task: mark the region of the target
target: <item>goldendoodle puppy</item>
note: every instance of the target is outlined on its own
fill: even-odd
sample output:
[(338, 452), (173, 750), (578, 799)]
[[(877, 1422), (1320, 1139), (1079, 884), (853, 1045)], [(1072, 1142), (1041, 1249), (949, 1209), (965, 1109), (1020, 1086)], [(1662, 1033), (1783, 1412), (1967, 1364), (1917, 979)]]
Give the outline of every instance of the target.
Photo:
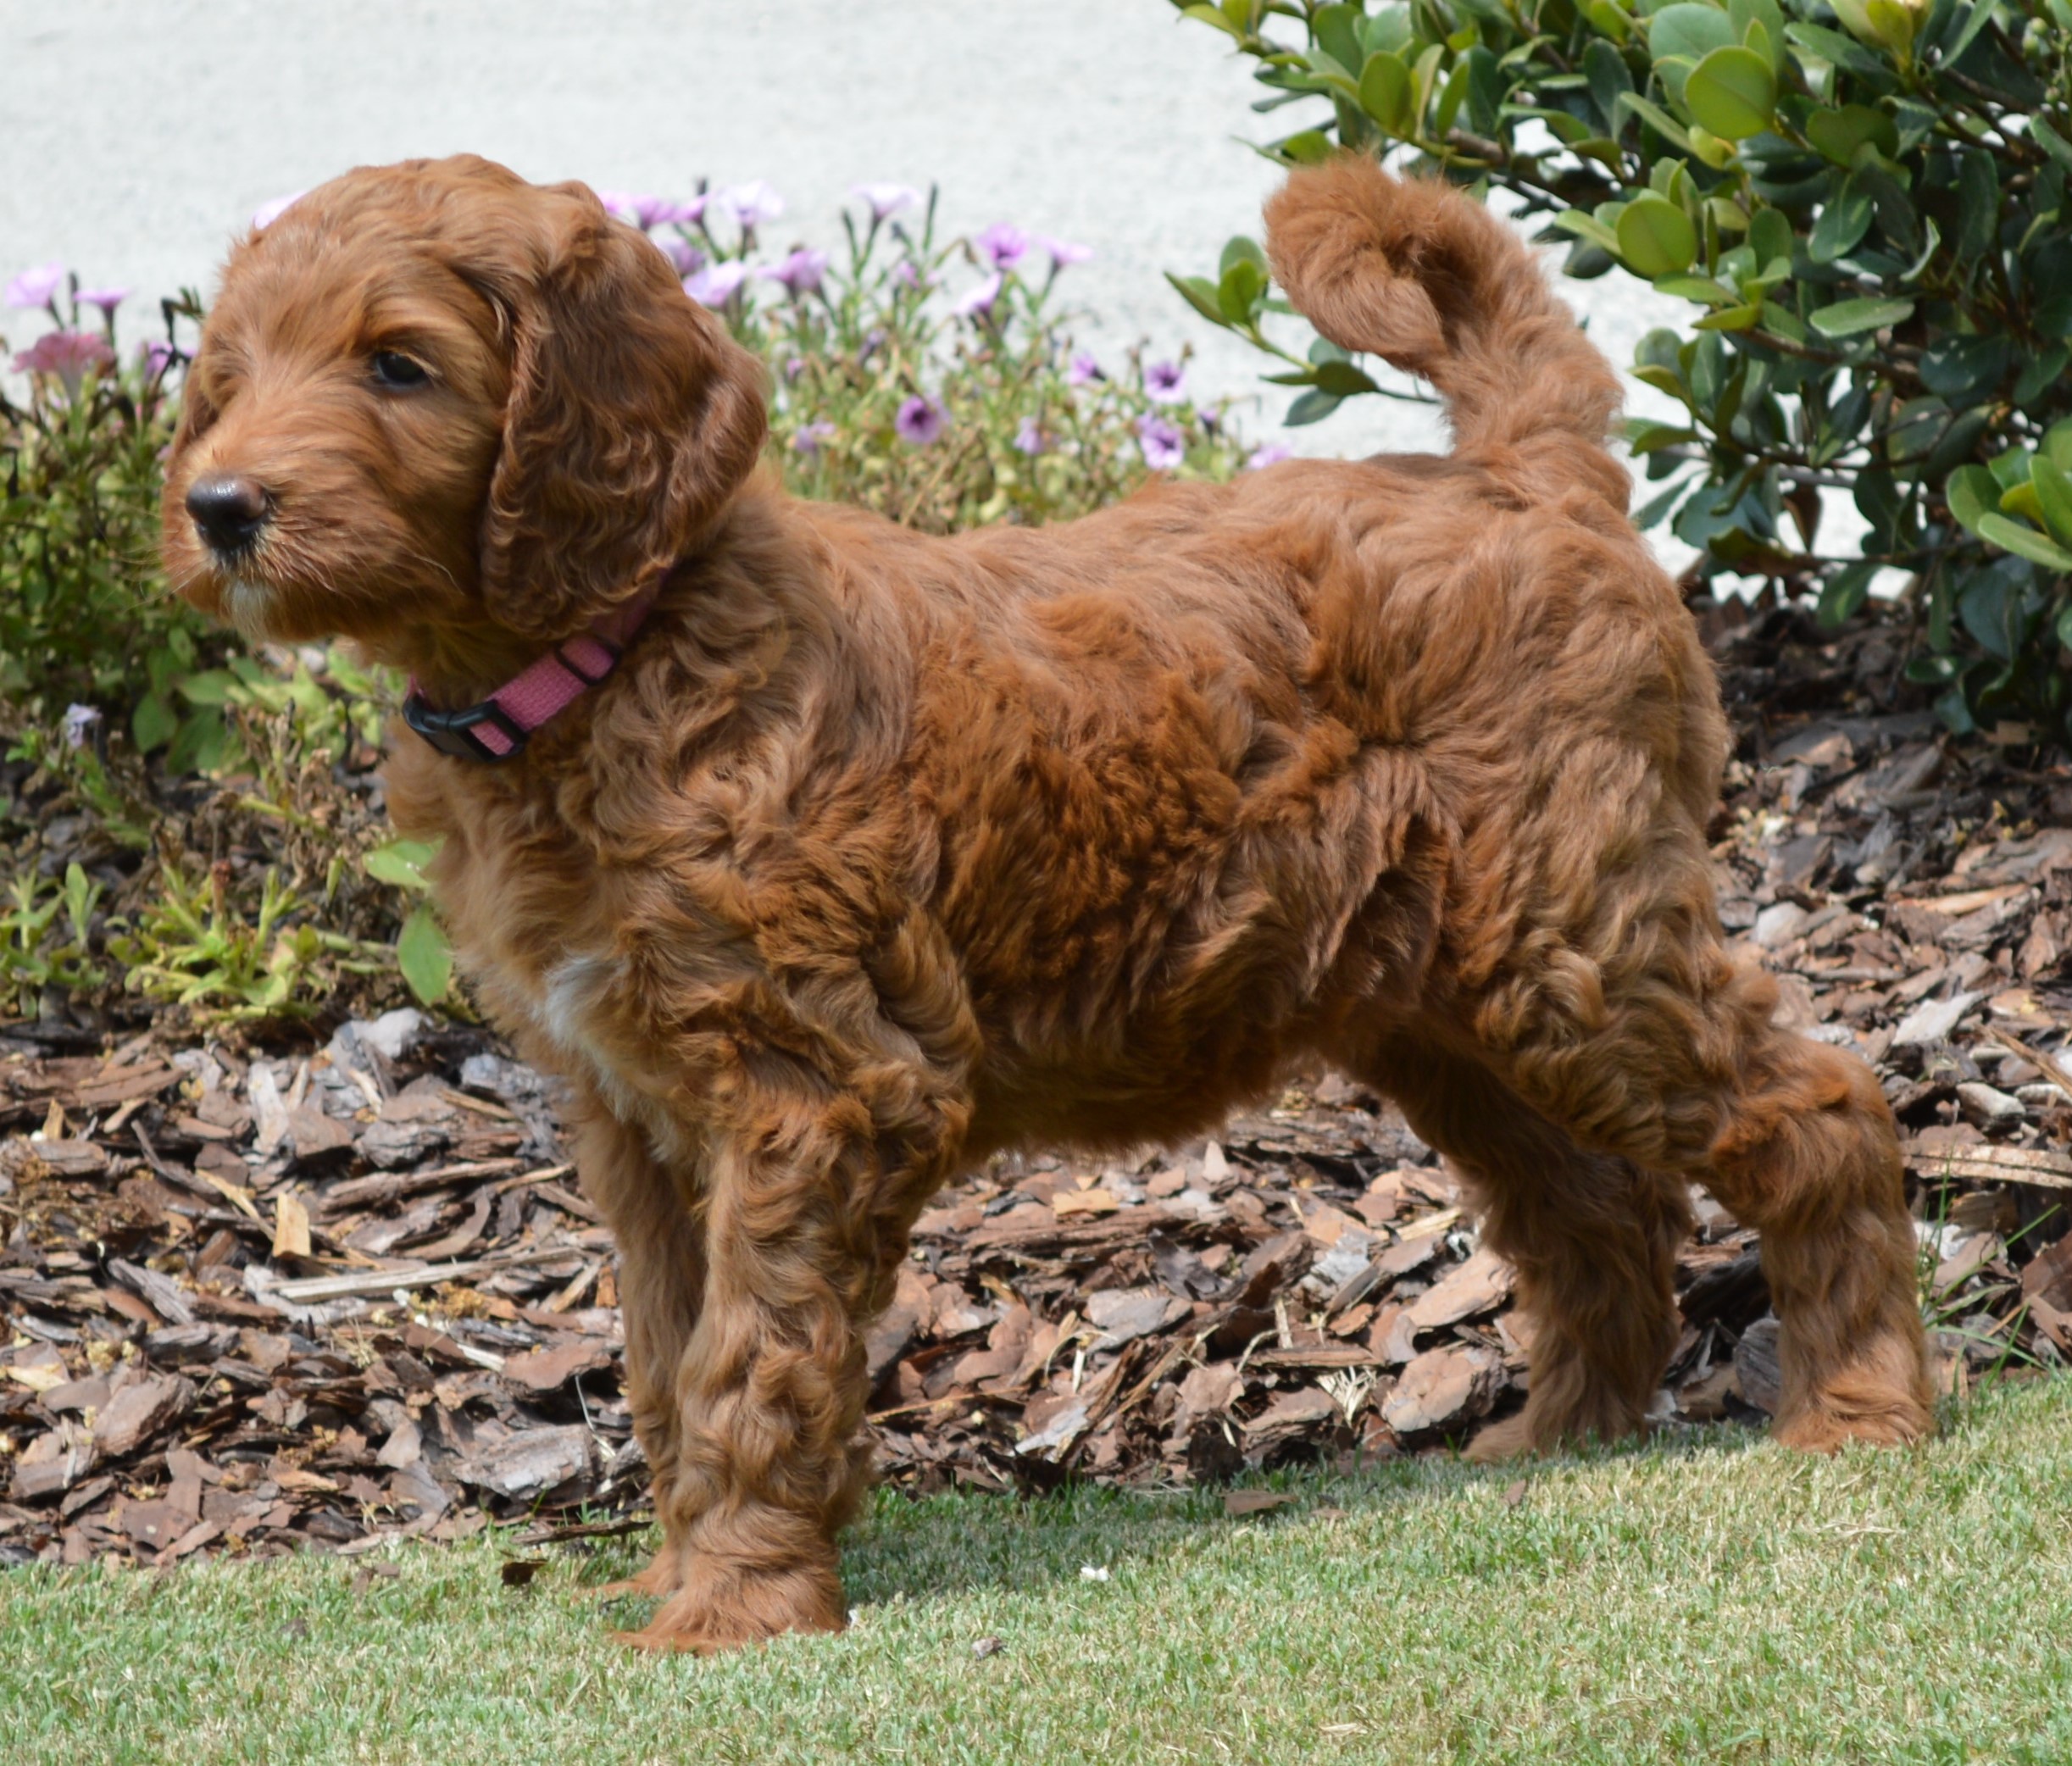
[(1713, 675), (1675, 591), (1626, 520), (1627, 477), (1604, 448), (1619, 386), (1511, 231), (1461, 194), (1349, 158), (1293, 175), (1267, 211), (1276, 278), (1325, 336), (1425, 376), (1449, 402), (1453, 454), (1280, 464), (1225, 486), (1163, 483), (1075, 524), (927, 538), (853, 510), (791, 500), (756, 466), (766, 424), (757, 364), (680, 290), (664, 256), (576, 183), (542, 188), (471, 158), (353, 171), (237, 246), (192, 372), (165, 496), (165, 549), (181, 591), (256, 638), (349, 637), (414, 678), (387, 775), (397, 826), (442, 846), (433, 875), (457, 947), (492, 1019), (575, 1091), (581, 1178), (620, 1243), (630, 1386), (667, 1540), (641, 1586), (669, 1597), (641, 1641), (699, 1650), (844, 1621), (835, 1540), (865, 1483), (864, 1326), (886, 1297), (917, 1212), (949, 1175), (1012, 1145), (1119, 1146), (1201, 1134), (1298, 1063), (1326, 1060), (1390, 1096), (1474, 1183), (1488, 1241), (1514, 1263), (1532, 1334), (1530, 1402), (1479, 1444), (1494, 1452), (1638, 1430), (1677, 1332), (1671, 1269), (1694, 1180), (1758, 1229), (1783, 1328), (1780, 1438), (1808, 1448), (1917, 1436), (1931, 1418), (1894, 1126), (1877, 1083), (1855, 1058), (1772, 1026), (1773, 989), (1724, 954), (1703, 840), (1726, 745)]

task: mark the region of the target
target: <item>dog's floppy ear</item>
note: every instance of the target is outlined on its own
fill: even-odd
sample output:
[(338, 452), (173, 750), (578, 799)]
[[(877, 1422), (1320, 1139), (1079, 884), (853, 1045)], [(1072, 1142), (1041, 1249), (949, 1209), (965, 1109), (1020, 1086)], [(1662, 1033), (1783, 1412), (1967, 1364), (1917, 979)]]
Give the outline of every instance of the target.
[(558, 640), (659, 580), (709, 525), (754, 465), (767, 426), (761, 365), (684, 292), (666, 257), (636, 229), (611, 219), (586, 187), (568, 184), (542, 192), (523, 273), (483, 280), (508, 328), (512, 372), (502, 441), (482, 518), (480, 584), (489, 613), (505, 627), (548, 641)]

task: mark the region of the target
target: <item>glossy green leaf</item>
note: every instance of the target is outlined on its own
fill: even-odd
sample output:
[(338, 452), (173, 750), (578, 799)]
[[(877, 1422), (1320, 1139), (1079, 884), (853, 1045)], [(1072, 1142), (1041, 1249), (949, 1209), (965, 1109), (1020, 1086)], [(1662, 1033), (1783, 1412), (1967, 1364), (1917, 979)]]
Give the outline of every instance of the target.
[(2058, 573), (2072, 573), (2072, 553), (2033, 528), (2024, 526), (1995, 511), (1981, 516), (1976, 528), (1980, 536), (1993, 545)]
[(1648, 26), (1648, 53), (1672, 100), (1683, 99), (1686, 81), (1691, 69), (1713, 52), (1736, 44), (1736, 33), (1725, 11), (1710, 5), (1679, 1), (1654, 14)]
[(1808, 142), (1826, 158), (1842, 167), (1852, 165), (1857, 148), (1869, 142), (1888, 158), (1898, 153), (1897, 128), (1887, 114), (1869, 106), (1851, 103), (1838, 108), (1820, 108), (1812, 113), (1803, 127)]
[(1650, 279), (1687, 269), (1697, 256), (1697, 241), (1695, 227), (1683, 209), (1663, 197), (1648, 193), (1634, 200), (1619, 217), (1616, 232), (1620, 255), (1634, 271)]
[(2044, 453), (2039, 453), (2031, 461), (2032, 480), (2043, 522), (2051, 535), (2062, 545), (2072, 546), (2072, 476)]
[(1198, 314), (1220, 327), (1227, 324), (1220, 306), (1218, 284), (1199, 276), (1181, 277), (1167, 271), (1166, 278)]
[(1286, 426), (1303, 426), (1322, 420), (1336, 411), (1342, 400), (1315, 387), (1300, 395), (1291, 405), (1283, 420)]
[(1974, 464), (1958, 467), (1950, 475), (1945, 486), (1945, 496), (1953, 516), (1962, 527), (1977, 533), (1981, 518), (1997, 508), (2001, 488), (1990, 470), (1983, 465)]
[(1621, 107), (1639, 117), (1666, 141), (1680, 150), (1690, 151), (1690, 140), (1684, 128), (1659, 107), (1635, 93), (1622, 94), (1619, 101)]
[(1243, 31), (1228, 19), (1217, 8), (1205, 4), (1192, 4), (1182, 8), (1182, 16), (1214, 26), (1242, 42)]
[(1775, 76), (1769, 60), (1747, 47), (1730, 46), (1712, 50), (1692, 69), (1685, 85), (1684, 101), (1696, 121), (1711, 134), (1726, 141), (1741, 141), (1769, 129), (1774, 119), (1777, 90)]
[(1810, 317), (1813, 329), (1829, 338), (1841, 338), (1900, 324), (1913, 315), (1915, 303), (1911, 300), (1869, 297), (1847, 300), (1818, 311)]
[(1233, 325), (1243, 326), (1252, 321), (1257, 306), (1267, 290), (1266, 275), (1257, 264), (1242, 258), (1228, 265), (1218, 285), (1218, 306), (1225, 319)]
[(1414, 81), (1410, 69), (1398, 55), (1382, 51), (1369, 57), (1360, 75), (1358, 90), (1361, 108), (1390, 138), (1401, 139), (1413, 135), (1416, 116)]
[(1868, 231), (1875, 214), (1875, 206), (1868, 190), (1853, 178), (1827, 203), (1818, 217), (1808, 241), (1808, 254), (1816, 264), (1831, 264), (1857, 247)]
[(1378, 391), (1376, 383), (1366, 374), (1348, 362), (1331, 360), (1319, 364), (1314, 371), (1314, 384), (1321, 392), (1336, 400)]
[(1866, 600), (1878, 566), (1874, 562), (1862, 562), (1842, 568), (1825, 582), (1815, 614), (1820, 624), (1830, 630), (1838, 627), (1861, 608)]
[(1605, 250), (1615, 253), (1619, 248), (1617, 236), (1613, 228), (1593, 216), (1578, 209), (1569, 209), (1556, 216), (1553, 224), (1557, 228), (1593, 243)]
[(1676, 298), (1701, 303), (1714, 308), (1738, 304), (1736, 292), (1713, 278), (1697, 275), (1674, 275), (1658, 278), (1653, 284), (1656, 292)]

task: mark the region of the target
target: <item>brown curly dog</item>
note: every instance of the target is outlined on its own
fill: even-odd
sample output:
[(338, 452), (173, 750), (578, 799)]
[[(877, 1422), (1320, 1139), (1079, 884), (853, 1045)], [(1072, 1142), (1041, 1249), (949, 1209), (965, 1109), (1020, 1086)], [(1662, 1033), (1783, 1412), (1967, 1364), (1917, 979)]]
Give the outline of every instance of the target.
[(1529, 1403), (1478, 1444), (1494, 1453), (1638, 1431), (1678, 1331), (1671, 1273), (1692, 1180), (1758, 1229), (1783, 1328), (1780, 1439), (1808, 1449), (1917, 1437), (1931, 1419), (1895, 1127), (1873, 1075), (1854, 1058), (1772, 1026), (1773, 987), (1724, 953), (1703, 838), (1726, 747), (1714, 677), (1677, 595), (1626, 520), (1627, 477), (1603, 447), (1619, 388), (1512, 232), (1462, 195), (1350, 158), (1295, 174), (1267, 211), (1276, 278), (1325, 336), (1427, 377), (1450, 402), (1453, 455), (1281, 464), (1227, 486), (1164, 482), (1075, 524), (927, 538), (857, 511), (790, 500), (756, 465), (766, 425), (758, 364), (680, 290), (664, 257), (577, 183), (537, 188), (479, 158), (353, 171), (236, 247), (192, 370), (165, 497), (172, 575), (194, 603), (281, 641), (345, 634), (418, 683), (387, 775), (397, 827), (442, 845), (434, 877), (457, 946), (493, 1019), (575, 1091), (581, 1177), (621, 1247), (629, 1381), (667, 1541), (640, 1585), (668, 1597), (640, 1642), (702, 1650), (845, 1621), (835, 1538), (865, 1486), (864, 1326), (886, 1298), (917, 1212), (950, 1175), (1011, 1145), (1126, 1146), (1203, 1134), (1297, 1063), (1324, 1059), (1385, 1093), (1473, 1180), (1489, 1241), (1515, 1264), (1534, 1345)]

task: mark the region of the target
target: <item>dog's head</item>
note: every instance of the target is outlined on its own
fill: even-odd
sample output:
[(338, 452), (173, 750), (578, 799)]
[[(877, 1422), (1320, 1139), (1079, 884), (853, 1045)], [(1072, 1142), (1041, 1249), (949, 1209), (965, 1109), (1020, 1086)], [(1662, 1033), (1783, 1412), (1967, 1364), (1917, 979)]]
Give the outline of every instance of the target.
[(309, 193), (235, 247), (192, 368), (167, 474), (162, 522), (168, 572), (181, 594), (252, 636), (288, 641), (347, 635), (397, 660), (467, 643), (471, 630), (554, 642), (650, 586), (706, 531), (753, 464), (766, 429), (759, 366), (682, 289), (665, 255), (577, 183), (536, 187), (488, 161), (464, 157), (353, 171)]

